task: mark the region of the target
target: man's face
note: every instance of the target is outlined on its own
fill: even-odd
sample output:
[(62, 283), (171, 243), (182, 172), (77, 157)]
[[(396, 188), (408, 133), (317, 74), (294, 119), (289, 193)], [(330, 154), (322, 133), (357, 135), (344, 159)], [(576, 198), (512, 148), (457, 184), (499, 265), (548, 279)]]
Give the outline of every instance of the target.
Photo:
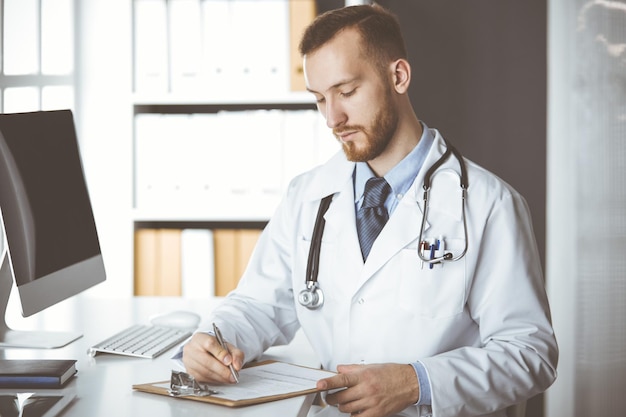
[(389, 81), (381, 76), (372, 63), (360, 53), (360, 36), (355, 29), (346, 29), (338, 34), (322, 47), (307, 55), (304, 60), (304, 72), (308, 90), (315, 95), (318, 109), (325, 118), (328, 126), (340, 142), (348, 160), (365, 162), (374, 159), (384, 151), (394, 135), (398, 121), (398, 116)]

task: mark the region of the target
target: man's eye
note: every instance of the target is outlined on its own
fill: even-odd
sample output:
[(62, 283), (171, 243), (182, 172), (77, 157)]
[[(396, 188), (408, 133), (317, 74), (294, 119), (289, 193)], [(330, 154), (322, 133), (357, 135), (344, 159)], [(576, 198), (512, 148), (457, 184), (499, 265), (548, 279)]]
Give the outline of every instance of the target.
[(318, 97), (320, 98), (316, 98), (316, 102), (318, 103), (322, 103), (326, 100), (322, 97)]
[(345, 97), (349, 97), (353, 95), (356, 91), (356, 89), (352, 89), (354, 90), (351, 90), (347, 92), (343, 92), (342, 91), (341, 96)]

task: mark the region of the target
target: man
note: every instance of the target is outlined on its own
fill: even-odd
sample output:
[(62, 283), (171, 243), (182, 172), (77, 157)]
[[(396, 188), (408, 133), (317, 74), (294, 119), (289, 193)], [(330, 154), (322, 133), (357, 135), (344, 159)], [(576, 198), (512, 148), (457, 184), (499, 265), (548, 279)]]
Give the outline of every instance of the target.
[[(317, 18), (305, 32), (301, 44), (307, 88), (317, 99), (318, 107), (344, 150), (321, 166), (294, 179), (275, 214), (264, 231), (238, 287), (212, 314), (229, 344), (231, 354), (222, 349), (211, 334), (197, 333), (185, 347), (183, 361), (190, 374), (202, 381), (234, 382), (227, 364), (240, 369), (244, 363), (260, 356), (269, 346), (288, 343), (301, 326), (324, 368), (339, 372), (336, 376), (319, 381), (318, 388), (327, 392), (325, 414), (349, 413), (364, 417), (393, 415), (478, 416), (503, 416), (530, 397), (547, 389), (556, 377), (557, 349), (528, 209), (522, 197), (494, 175), (467, 161), (468, 193), (458, 188), (462, 165), (453, 157), (446, 158), (433, 175), (427, 217), (422, 223), (424, 209), (422, 185), (429, 169), (448, 149), (441, 135), (418, 120), (407, 95), (412, 75), (397, 19), (380, 6), (353, 6), (328, 12)], [(318, 285), (323, 291), (323, 304), (315, 310), (298, 303), (299, 293), (306, 291), (307, 261), (320, 200), (332, 195), (319, 250)], [(384, 208), (372, 208), (377, 220), (365, 221), (372, 188), (381, 189)], [(370, 225), (387, 219), (381, 231), (369, 232)], [(455, 259), (429, 264), (428, 260), (444, 256)], [(379, 178), (375, 187), (368, 185), (371, 177)], [(374, 235), (373, 245), (363, 236)]]

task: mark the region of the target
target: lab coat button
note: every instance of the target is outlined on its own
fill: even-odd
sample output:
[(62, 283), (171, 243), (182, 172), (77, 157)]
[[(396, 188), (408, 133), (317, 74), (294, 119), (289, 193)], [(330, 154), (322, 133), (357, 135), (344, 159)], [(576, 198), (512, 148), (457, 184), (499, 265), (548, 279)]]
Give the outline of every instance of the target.
[(365, 303), (365, 299), (363, 298), (359, 298), (357, 302), (359, 303), (357, 304), (363, 304)]

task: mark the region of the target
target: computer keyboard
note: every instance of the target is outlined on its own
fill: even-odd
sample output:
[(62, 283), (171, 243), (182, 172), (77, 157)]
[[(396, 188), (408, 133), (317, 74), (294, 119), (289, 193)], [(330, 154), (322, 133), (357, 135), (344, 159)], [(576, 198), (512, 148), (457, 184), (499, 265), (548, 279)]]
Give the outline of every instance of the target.
[(170, 348), (188, 338), (192, 333), (190, 330), (152, 325), (133, 325), (121, 331), (109, 338), (91, 347), (88, 352), (92, 357), (99, 353), (108, 353), (147, 358), (155, 358)]

